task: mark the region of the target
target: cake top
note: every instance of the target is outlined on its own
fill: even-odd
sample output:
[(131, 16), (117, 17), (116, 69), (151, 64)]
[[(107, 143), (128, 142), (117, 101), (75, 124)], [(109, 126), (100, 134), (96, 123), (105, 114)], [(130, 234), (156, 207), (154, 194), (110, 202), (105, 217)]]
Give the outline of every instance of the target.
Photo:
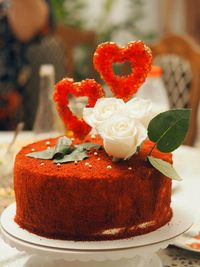
[[(141, 41), (132, 41), (122, 48), (113, 42), (107, 42), (99, 45), (96, 50), (93, 56), (93, 60), (94, 66), (99, 73), (101, 77), (110, 88), (114, 97), (106, 97), (102, 86), (93, 79), (88, 79), (76, 82), (71, 78), (65, 78), (57, 83), (55, 87), (54, 100), (57, 106), (57, 110), (67, 129), (72, 131), (74, 137), (82, 140), (91, 132), (99, 136), (102, 140), (102, 147), (109, 157), (111, 162), (122, 161), (129, 161), (134, 157), (143, 151), (143, 160), (167, 176), (179, 180), (180, 178), (174, 169), (171, 163), (162, 158), (162, 152), (169, 153), (176, 149), (183, 142), (189, 126), (190, 109), (184, 109), (172, 110), (161, 113), (152, 119), (152, 101), (139, 98), (132, 97), (137, 91), (145, 80), (151, 68), (152, 56), (150, 49)], [(88, 157), (88, 150), (93, 149), (92, 143), (87, 145), (83, 144), (78, 147), (72, 145), (69, 139), (61, 139), (55, 147), (54, 152), (60, 147), (62, 150), (60, 163), (64, 163), (83, 160)], [(76, 97), (85, 96), (88, 98), (88, 102), (83, 111), (83, 118), (76, 117), (69, 108), (69, 98), (70, 94)], [(113, 63), (123, 63), (129, 61), (131, 69), (131, 73), (126, 75), (115, 75), (113, 68)], [(29, 157), (36, 157), (41, 158), (41, 153), (33, 153), (28, 154)], [(50, 152), (44, 151), (42, 153), (43, 157)], [(55, 160), (57, 153), (51, 157)], [(151, 145), (143, 145), (148, 143), (150, 139)], [(156, 150), (161, 153), (155, 153)]]
[[(87, 143), (92, 143), (98, 145), (87, 151), (87, 157), (79, 161), (70, 161), (66, 164), (61, 164), (61, 158), (54, 158), (48, 160), (43, 158), (37, 158), (26, 156), (27, 155), (40, 153), (46, 150), (50, 151), (55, 146), (59, 139), (60, 138), (54, 138), (43, 140), (30, 144), (22, 149), (18, 154), (16, 164), (18, 164), (18, 168), (22, 170), (30, 171), (31, 175), (34, 173), (51, 177), (60, 177), (73, 179), (71, 177), (77, 178), (77, 173), (79, 179), (108, 179), (109, 177), (112, 179), (119, 178), (119, 176), (126, 178), (130, 177), (130, 175), (137, 177), (139, 176), (147, 178), (148, 174), (150, 175), (153, 168), (145, 159), (149, 149), (154, 145), (151, 141), (145, 141), (142, 148), (139, 153), (133, 155), (130, 159), (117, 162), (113, 162), (105, 151), (105, 150), (99, 147), (103, 141), (98, 137), (88, 137), (84, 141)], [(164, 160), (170, 163), (172, 162), (172, 153), (163, 153), (155, 149), (153, 153), (154, 156), (158, 156)], [(75, 145), (81, 141), (73, 139), (72, 144)]]

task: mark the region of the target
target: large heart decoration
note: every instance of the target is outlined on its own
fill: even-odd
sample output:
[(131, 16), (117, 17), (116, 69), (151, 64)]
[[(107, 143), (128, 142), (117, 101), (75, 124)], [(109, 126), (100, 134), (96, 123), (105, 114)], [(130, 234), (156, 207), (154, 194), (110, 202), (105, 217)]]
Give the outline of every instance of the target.
[(55, 103), (56, 101), (58, 112), (65, 125), (66, 129), (72, 131), (75, 137), (82, 139), (90, 132), (91, 128), (84, 120), (77, 117), (73, 114), (69, 107), (69, 102), (68, 98), (70, 94), (71, 94), (77, 97), (84, 96), (88, 97), (88, 102), (87, 107), (93, 107), (98, 99), (104, 96), (104, 91), (100, 84), (98, 84), (95, 80), (91, 79), (82, 80), (81, 82), (74, 82), (74, 80), (70, 78), (65, 78), (57, 83), (55, 87), (54, 98)]
[[(152, 55), (150, 49), (141, 41), (133, 41), (128, 43), (127, 47), (120, 47), (116, 44), (112, 42), (107, 42), (99, 45), (94, 53), (93, 62), (96, 69), (100, 74), (102, 78), (110, 87), (115, 97), (121, 98), (126, 101), (132, 97), (136, 93), (138, 89), (146, 79), (147, 75), (151, 68)], [(129, 61), (131, 68), (131, 73), (128, 75), (115, 75), (112, 64), (117, 63), (124, 63)]]

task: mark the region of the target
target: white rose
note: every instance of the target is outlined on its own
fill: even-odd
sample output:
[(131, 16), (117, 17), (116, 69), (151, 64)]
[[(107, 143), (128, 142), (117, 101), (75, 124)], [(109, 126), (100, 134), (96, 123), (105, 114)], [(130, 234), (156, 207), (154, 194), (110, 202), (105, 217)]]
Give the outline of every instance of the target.
[(138, 120), (147, 128), (150, 121), (152, 117), (152, 104), (151, 100), (147, 100), (140, 98), (134, 98), (132, 99), (126, 103), (126, 112), (127, 112), (129, 116)]
[(147, 131), (141, 123), (125, 114), (116, 114), (118, 115), (113, 115), (111, 119), (107, 119), (107, 120), (103, 122), (99, 128), (99, 133), (103, 139), (105, 151), (107, 152), (107, 154), (116, 158), (121, 158), (126, 159), (130, 157), (137, 151), (137, 147), (146, 139), (147, 135)]
[(92, 108), (84, 108), (83, 113), (83, 119), (92, 127), (97, 130), (100, 124), (104, 121), (112, 116), (113, 114), (120, 113), (124, 112), (125, 106), (125, 104), (123, 100), (122, 99), (110, 98), (102, 98), (98, 99), (94, 107)]

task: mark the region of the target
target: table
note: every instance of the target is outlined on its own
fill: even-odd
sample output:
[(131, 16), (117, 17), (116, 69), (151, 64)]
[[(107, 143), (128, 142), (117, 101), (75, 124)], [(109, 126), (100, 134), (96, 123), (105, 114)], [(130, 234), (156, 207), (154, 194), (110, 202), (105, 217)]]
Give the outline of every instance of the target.
[[(186, 209), (191, 209), (195, 212), (200, 212), (199, 204), (200, 202), (200, 148), (196, 148), (184, 146), (182, 146), (174, 152), (174, 164), (176, 169), (183, 179), (181, 182), (173, 181), (173, 188), (172, 201), (175, 201), (184, 205)], [(182, 249), (177, 248), (170, 246), (169, 248), (160, 251), (159, 254), (162, 260), (165, 267), (174, 266), (180, 267), (188, 266), (195, 267), (200, 266), (200, 254), (195, 254)], [(7, 245), (0, 239), (0, 267), (17, 267), (22, 266), (28, 261), (29, 257), (26, 253), (19, 252), (15, 249), (11, 248)], [(36, 139), (32, 133), (28, 132), (24, 132), (19, 136), (18, 141), (18, 146), (15, 147), (14, 154), (19, 147), (19, 145), (26, 143)], [(11, 139), (13, 133), (0, 133), (0, 145), (8, 143)], [(7, 202), (9, 203), (14, 201), (14, 195), (12, 191), (11, 191), (9, 200)], [(11, 188), (12, 184), (12, 175), (9, 181)], [(0, 179), (0, 187), (2, 187), (2, 179)], [(1, 189), (0, 191), (0, 201), (1, 199)], [(6, 200), (3, 204), (6, 205)], [(3, 200), (5, 197), (2, 197)], [(0, 150), (1, 152), (1, 145)]]
[[(187, 209), (191, 210), (199, 216), (200, 216), (200, 210), (199, 206), (200, 200), (200, 148), (196, 148), (184, 146), (182, 146), (174, 152), (174, 162), (175, 168), (183, 179), (183, 181), (179, 182), (173, 181), (173, 188), (172, 201), (179, 203)], [(163, 261), (165, 267), (171, 266), (184, 267), (188, 266), (195, 267), (200, 266), (200, 254), (190, 252), (185, 250), (171, 246), (165, 250), (158, 252)]]

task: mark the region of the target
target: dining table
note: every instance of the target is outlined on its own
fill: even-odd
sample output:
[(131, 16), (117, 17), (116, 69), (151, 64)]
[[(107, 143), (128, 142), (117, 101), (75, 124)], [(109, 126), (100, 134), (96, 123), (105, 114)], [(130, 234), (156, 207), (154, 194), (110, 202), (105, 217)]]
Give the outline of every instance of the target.
[[(191, 147), (183, 145), (173, 152), (173, 162), (175, 168), (181, 177), (182, 181), (172, 181), (172, 201), (173, 205), (180, 205), (184, 208), (186, 212), (189, 211), (194, 215), (194, 219), (195, 231), (200, 232), (200, 155), (200, 147)], [(13, 132), (0, 132), (0, 214), (8, 206), (15, 201), (13, 186), (13, 177), (12, 172), (14, 160), (16, 154), (22, 146), (35, 141), (38, 139), (44, 138), (44, 135), (36, 135), (30, 131), (22, 131), (17, 137), (16, 141), (8, 151), (9, 144), (12, 142), (13, 136)], [(188, 266), (195, 267), (200, 266), (200, 250), (193, 250), (175, 242), (175, 243), (164, 249), (159, 250), (157, 253), (159, 256), (164, 267), (184, 267)], [(0, 236), (0, 267), (13, 267), (30, 266), (26, 263), (30, 260), (30, 255), (23, 251), (19, 251), (15, 248), (12, 248), (2, 240)], [(51, 133), (51, 136), (55, 136), (57, 133)], [(199, 221), (199, 225), (195, 223)]]

